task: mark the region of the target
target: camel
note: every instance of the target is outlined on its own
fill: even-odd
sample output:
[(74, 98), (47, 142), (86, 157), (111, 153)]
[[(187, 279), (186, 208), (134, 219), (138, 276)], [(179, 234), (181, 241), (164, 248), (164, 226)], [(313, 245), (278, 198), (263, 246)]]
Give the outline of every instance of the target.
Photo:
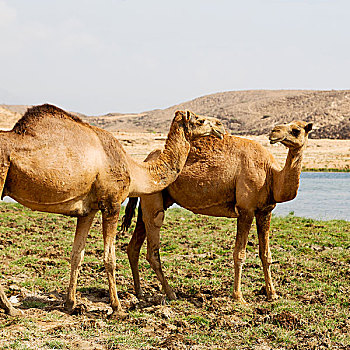
[[(127, 154), (113, 135), (106, 131), (91, 125), (57, 107), (47, 104), (30, 108), (16, 124), (12, 131), (0, 131), (0, 191), (2, 198), (7, 195), (30, 209), (77, 217), (77, 222), (71, 257), (71, 273), (65, 307), (70, 312), (76, 307), (76, 292), (78, 272), (82, 263), (87, 236), (94, 217), (99, 209), (102, 213), (102, 228), (104, 244), (104, 254), (103, 258), (109, 284), (110, 301), (114, 315), (123, 314), (116, 290), (115, 269), (115, 241), (117, 224), (121, 203), (129, 196), (139, 196), (160, 191), (174, 181), (184, 166), (190, 147), (190, 143), (202, 136), (213, 135), (223, 138), (224, 128), (220, 121), (214, 118), (198, 116), (191, 112), (177, 111), (171, 125), (164, 149), (156, 160), (145, 163), (138, 163)], [(2, 305), (7, 313), (14, 312), (3, 299)]]
[[(162, 285), (164, 291), (169, 299), (175, 299), (176, 295), (168, 283), (162, 271), (159, 252), (160, 242), (159, 232), (164, 220), (164, 210), (174, 203), (195, 213), (219, 217), (237, 218), (237, 234), (233, 253), (234, 265), (234, 276), (233, 299), (246, 304), (241, 291), (242, 266), (245, 261), (248, 235), (255, 215), (259, 242), (259, 253), (265, 277), (267, 300), (276, 300), (277, 295), (271, 279), (270, 267), (272, 260), (269, 244), (269, 230), (272, 211), (278, 203), (292, 200), (297, 194), (301, 170), (302, 156), (312, 124), (301, 121), (295, 121), (288, 124), (276, 126), (269, 136), (271, 144), (279, 142), (289, 148), (287, 159), (282, 170), (269, 151), (257, 142), (226, 134), (222, 140), (206, 137), (192, 143), (190, 152), (185, 165), (178, 179), (161, 192), (155, 194), (141, 196), (139, 212), (135, 229), (127, 250), (134, 281), (134, 286), (137, 297), (142, 297), (138, 265), (140, 249), (147, 236), (147, 259)], [(122, 226), (124, 230), (128, 229), (139, 198), (131, 198), (127, 206)], [(153, 161), (160, 155), (159, 151), (153, 151), (145, 161)]]

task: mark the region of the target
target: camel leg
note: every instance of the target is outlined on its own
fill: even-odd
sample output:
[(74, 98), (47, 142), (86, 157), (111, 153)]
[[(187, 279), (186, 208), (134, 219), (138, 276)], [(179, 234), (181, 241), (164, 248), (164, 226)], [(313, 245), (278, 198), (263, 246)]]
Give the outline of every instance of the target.
[[(0, 163), (0, 196), (1, 200), (3, 196), (3, 190), (5, 183), (10, 164), (8, 157), (7, 157), (3, 154), (1, 154)], [(0, 287), (0, 308), (4, 309), (6, 314), (8, 314), (12, 316), (17, 316), (22, 314), (22, 312), (18, 310), (15, 309), (11, 304), (6, 296), (6, 295), (1, 286)]]
[(272, 281), (270, 269), (270, 265), (272, 264), (272, 259), (270, 250), (269, 245), (269, 232), (271, 217), (271, 211), (265, 212), (260, 211), (256, 213), (256, 220), (257, 228), (259, 243), (259, 255), (262, 262), (265, 279), (266, 287), (267, 298), (269, 301), (277, 299), (277, 295), (274, 287)]
[(249, 233), (253, 219), (254, 215), (247, 211), (240, 210), (238, 219), (237, 220), (237, 232), (236, 239), (233, 256), (234, 260), (234, 276), (233, 299), (241, 303), (246, 304), (241, 291), (241, 283), (242, 267), (245, 261), (246, 257), (246, 247)]
[(70, 282), (66, 299), (65, 306), (66, 310), (71, 311), (75, 308), (76, 304), (76, 295), (77, 281), (79, 270), (83, 260), (86, 241), (88, 233), (95, 215), (97, 211), (92, 211), (88, 216), (84, 217), (78, 217), (77, 222), (76, 230), (73, 245), (71, 257), (71, 271)]
[(164, 217), (163, 201), (161, 192), (156, 194), (143, 196), (141, 200), (141, 205), (143, 216), (143, 221), (145, 225), (147, 237), (147, 253), (146, 258), (152, 268), (155, 272), (158, 279), (161, 282), (163, 290), (168, 298), (172, 300), (176, 299), (176, 295), (168, 283), (164, 275), (162, 270), (159, 251), (160, 245), (160, 229), (163, 223)]
[(117, 225), (119, 214), (120, 208), (120, 204), (118, 204), (117, 207), (112, 210), (113, 214), (108, 211), (103, 211), (102, 214), (103, 240), (104, 238), (104, 264), (108, 279), (109, 287), (110, 300), (111, 306), (113, 310), (113, 317), (122, 318), (126, 316), (122, 309), (117, 293), (115, 273), (116, 265), (115, 244), (115, 240), (117, 232)]
[(133, 276), (134, 286), (135, 291), (137, 298), (141, 298), (143, 295), (142, 289), (140, 283), (140, 278), (138, 265), (139, 261), (140, 250), (143, 243), (146, 237), (146, 229), (144, 223), (142, 219), (142, 210), (139, 208), (136, 226), (131, 239), (128, 245), (127, 250), (128, 257)]
[(4, 292), (1, 286), (0, 287), (0, 308), (4, 309), (6, 314), (10, 315), (11, 316), (18, 316), (22, 315), (22, 313), (21, 311), (14, 308), (9, 301)]

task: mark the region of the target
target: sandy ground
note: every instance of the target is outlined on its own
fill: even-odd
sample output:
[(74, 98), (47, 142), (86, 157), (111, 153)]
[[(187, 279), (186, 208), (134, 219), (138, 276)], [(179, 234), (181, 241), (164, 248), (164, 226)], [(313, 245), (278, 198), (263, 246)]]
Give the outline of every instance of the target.
[[(350, 170), (350, 140), (311, 139), (310, 139), (306, 150), (304, 153), (303, 167), (309, 169), (345, 169)], [(143, 160), (152, 150), (162, 148), (166, 138), (166, 134), (154, 133), (142, 133), (116, 132), (114, 134), (121, 143), (127, 152), (136, 159)], [(259, 142), (271, 152), (281, 165), (284, 164), (288, 150), (281, 144), (270, 145), (267, 136), (251, 136), (246, 138), (248, 138)]]

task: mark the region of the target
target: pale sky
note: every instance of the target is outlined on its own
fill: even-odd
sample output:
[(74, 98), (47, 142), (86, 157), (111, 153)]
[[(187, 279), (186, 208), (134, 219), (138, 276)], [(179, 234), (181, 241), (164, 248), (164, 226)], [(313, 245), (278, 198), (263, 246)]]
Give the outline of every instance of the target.
[(93, 115), (111, 112), (137, 112), (166, 107), (211, 93), (224, 91), (254, 89), (350, 89), (350, 0), (342, 0), (155, 0), (0, 0), (0, 103), (13, 104), (40, 104), (48, 102), (69, 110)]

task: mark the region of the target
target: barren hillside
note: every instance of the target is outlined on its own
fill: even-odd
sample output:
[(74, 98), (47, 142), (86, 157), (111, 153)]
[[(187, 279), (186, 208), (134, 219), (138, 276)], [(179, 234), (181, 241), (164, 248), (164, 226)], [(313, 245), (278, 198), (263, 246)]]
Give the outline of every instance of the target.
[(314, 122), (314, 131), (310, 137), (315, 138), (327, 138), (350, 139), (350, 90), (342, 91), (317, 91), (283, 90), (270, 91), (264, 90), (254, 91), (235, 91), (218, 93), (197, 98), (193, 100), (161, 110), (155, 110), (137, 114), (122, 115), (111, 114), (104, 116), (89, 118), (90, 122), (97, 124), (111, 131), (121, 130), (128, 131), (155, 131), (166, 132), (176, 109), (188, 109), (200, 114), (217, 117), (223, 121), (231, 133), (242, 135), (259, 135), (268, 133), (272, 126), (278, 123), (288, 122), (294, 119), (300, 119)]
[[(223, 121), (232, 134), (245, 135), (259, 135), (268, 133), (274, 124), (288, 122), (294, 119), (300, 119), (314, 122), (314, 130), (310, 137), (319, 138), (350, 139), (350, 90), (316, 91), (294, 90), (254, 90), (250, 91), (234, 91), (217, 93), (197, 98), (162, 110), (158, 109), (137, 114), (128, 114), (112, 113), (102, 116), (80, 116), (91, 124), (97, 125), (110, 131), (134, 131), (143, 132), (148, 131), (167, 132), (170, 123), (176, 110), (191, 110), (196, 113), (219, 118)], [(25, 110), (25, 106), (12, 106), (0, 105), (0, 128), (10, 128)]]
[(0, 129), (11, 129), (18, 119), (24, 114), (28, 107), (29, 106), (19, 106), (21, 105), (16, 106), (4, 105), (0, 105)]

